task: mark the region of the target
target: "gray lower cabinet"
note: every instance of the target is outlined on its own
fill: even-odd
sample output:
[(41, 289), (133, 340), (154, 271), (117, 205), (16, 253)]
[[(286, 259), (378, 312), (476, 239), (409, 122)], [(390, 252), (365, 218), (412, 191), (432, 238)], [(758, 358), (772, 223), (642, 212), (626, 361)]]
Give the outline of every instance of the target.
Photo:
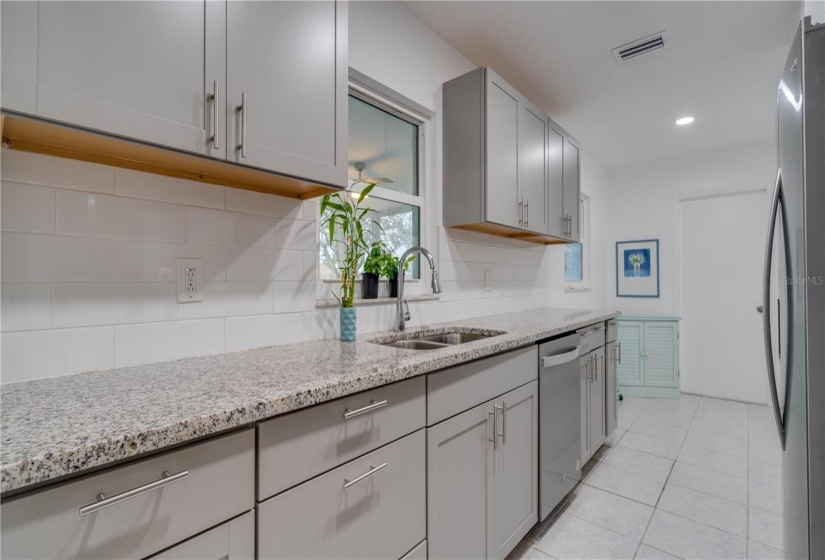
[[(254, 479), (255, 465), (254, 430), (248, 429), (117, 467), (5, 501), (0, 508), (2, 519), (2, 537), (0, 551), (3, 558), (60, 559), (101, 558), (139, 559), (160, 551), (252, 509), (254, 505)], [(115, 503), (93, 512), (101, 494)], [(129, 492), (144, 488), (151, 485), (155, 488), (144, 493)]]
[(617, 395), (618, 391), (617, 378), (617, 367), (619, 355), (617, 342), (615, 340), (607, 343), (605, 357), (605, 401), (606, 405), (605, 412), (605, 423), (606, 429), (605, 434), (608, 438), (618, 426), (618, 418)]
[(680, 376), (679, 353), (679, 317), (629, 317), (618, 319), (618, 353), (617, 376), (619, 386), (624, 396), (644, 397), (675, 398), (679, 396)]
[[(226, 72), (226, 3), (217, 1), (161, 2), (32, 1), (3, 3), (2, 15), (4, 29), (2, 44), (4, 73), (2, 83), (3, 107), (91, 129), (220, 158), (226, 154), (222, 140), (211, 141), (221, 125), (214, 119), (222, 112), (216, 103), (225, 98)], [(11, 43), (19, 33), (27, 38), (23, 42)], [(6, 36), (6, 23), (11, 24), (15, 32)], [(6, 64), (15, 71), (6, 76)]]
[(347, 168), (347, 103), (348, 85), (347, 44), (347, 2), (327, 1), (291, 2), (228, 1), (227, 34), (227, 158), (238, 163), (345, 187)]
[(302, 559), (333, 558), (342, 559), (401, 558), (426, 538), (426, 456), (425, 433), (422, 429), (265, 501), (258, 505), (258, 559)]
[(582, 432), (581, 455), (581, 463), (583, 466), (604, 443), (606, 438), (605, 367), (604, 363), (605, 353), (605, 347), (601, 346), (580, 358), (581, 380), (581, 426)]
[(428, 537), (429, 559), (451, 558), (503, 559), (517, 544), (538, 520), (538, 382), (532, 382), (446, 420), (427, 429), (428, 515)]
[(245, 514), (156, 555), (151, 557), (151, 560), (255, 560), (255, 511), (250, 511)]

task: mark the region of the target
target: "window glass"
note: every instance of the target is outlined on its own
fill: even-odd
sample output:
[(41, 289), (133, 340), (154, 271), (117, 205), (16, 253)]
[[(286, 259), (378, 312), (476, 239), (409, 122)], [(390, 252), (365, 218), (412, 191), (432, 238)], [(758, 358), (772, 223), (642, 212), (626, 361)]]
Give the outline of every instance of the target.
[(359, 99), (353, 96), (349, 96), (349, 131), (348, 178), (352, 181), (357, 181), (360, 177), (367, 180), (371, 178), (387, 178), (393, 182), (380, 184), (383, 188), (411, 195), (418, 196), (418, 153), (419, 133), (418, 126)]
[(564, 267), (565, 282), (581, 282), (583, 279), (583, 248), (581, 243), (565, 244), (564, 261)]

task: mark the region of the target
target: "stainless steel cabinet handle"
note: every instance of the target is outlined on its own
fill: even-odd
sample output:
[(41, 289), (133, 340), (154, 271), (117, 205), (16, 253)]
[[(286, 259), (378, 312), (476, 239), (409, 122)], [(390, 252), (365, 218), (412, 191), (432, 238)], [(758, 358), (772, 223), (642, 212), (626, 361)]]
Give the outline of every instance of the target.
[(378, 466), (370, 465), (370, 470), (354, 479), (350, 480), (346, 478), (344, 480), (344, 489), (347, 489), (352, 486), (370, 477), (379, 471), (383, 469), (389, 465), (385, 462)]
[(588, 332), (584, 332), (580, 333), (580, 337), (586, 337), (591, 335), (593, 331), (586, 331)]
[(524, 214), (524, 200), (522, 199), (518, 204), (518, 220), (519, 224), (523, 224), (524, 222), (523, 216)]
[(501, 437), (502, 444), (506, 444), (506, 424), (507, 404), (505, 400), (501, 406), (495, 405), (494, 408), (497, 412), (499, 409), (502, 413), (502, 428), (501, 432), (497, 433), (497, 436)]
[(377, 402), (373, 400), (370, 404), (361, 408), (354, 410), (345, 409), (343, 416), (345, 420), (367, 413), (371, 412), (375, 410), (383, 407), (387, 405), (389, 401), (385, 400), (379, 401)]
[(524, 223), (525, 227), (529, 227), (529, 200), (526, 200), (524, 204), (524, 210), (525, 218)]
[(215, 80), (213, 83), (213, 92), (209, 97), (213, 105), (213, 125), (214, 135), (212, 136), (213, 148), (217, 150), (219, 147), (220, 130), (219, 111), (220, 102), (219, 97), (219, 81)]
[(621, 364), (621, 342), (618, 342), (616, 348), (616, 353), (615, 351), (616, 356), (616, 360), (618, 364)]
[(492, 436), (492, 440), (488, 438), (488, 441), (492, 441), (495, 450), (497, 447), (497, 416), (495, 407), (493, 411), (488, 411), (487, 423), (489, 427), (489, 418), (491, 414), (493, 418)]
[(599, 326), (594, 329), (596, 332), (603, 331), (604, 331), (606, 327), (604, 326)]
[(182, 471), (171, 476), (168, 472), (164, 472), (162, 478), (153, 482), (147, 484), (107, 498), (102, 493), (97, 496), (98, 501), (94, 503), (79, 508), (79, 515), (83, 517), (130, 499), (166, 486), (183, 479), (189, 475), (189, 471)]
[(594, 356), (594, 382), (598, 382), (599, 378), (599, 373), (600, 359), (598, 356)]
[(247, 118), (248, 112), (247, 97), (246, 93), (241, 93), (241, 105), (237, 107), (237, 111), (241, 113), (241, 142), (237, 147), (241, 152), (241, 157), (246, 158), (247, 134)]

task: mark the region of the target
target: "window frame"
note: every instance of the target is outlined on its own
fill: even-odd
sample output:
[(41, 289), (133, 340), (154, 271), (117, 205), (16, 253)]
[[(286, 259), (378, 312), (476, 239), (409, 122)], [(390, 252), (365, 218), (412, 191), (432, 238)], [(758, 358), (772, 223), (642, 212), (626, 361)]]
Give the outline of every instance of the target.
[[(430, 148), (428, 141), (431, 137), (430, 131), (435, 122), (434, 115), (424, 110), (418, 111), (409, 107), (412, 103), (402, 96), (384, 87), (369, 87), (361, 83), (351, 75), (348, 85), (348, 96), (352, 96), (364, 102), (418, 127), (418, 145), (417, 149), (418, 167), (417, 181), (418, 195), (413, 195), (389, 189), (376, 185), (369, 195), (388, 201), (404, 204), (418, 208), (419, 224), (419, 244), (429, 248), (437, 237), (434, 233), (433, 213), (431, 209), (430, 184), (432, 182), (428, 176), (427, 153)], [(414, 278), (407, 274), (404, 279), (408, 287), (405, 293), (412, 295), (420, 295), (422, 289), (420, 280), (424, 273), (424, 267), (419, 266), (419, 278)], [(337, 278), (321, 278), (320, 245), (316, 253), (316, 283), (324, 284), (326, 293), (330, 284), (341, 283)], [(368, 185), (361, 183), (354, 186), (354, 181), (348, 180), (348, 187), (354, 192), (360, 192)], [(320, 216), (316, 214), (316, 230), (320, 231)], [(317, 298), (318, 303), (328, 302), (326, 297), (322, 299)], [(372, 82), (368, 78), (361, 76), (366, 82)], [(351, 74), (358, 74), (351, 69)]]
[[(591, 197), (581, 191), (579, 201), (580, 240), (582, 256), (582, 281), (570, 282), (565, 281), (564, 286), (565, 293), (585, 292), (592, 290), (591, 279), (591, 256), (592, 250), (591, 219)], [(564, 268), (562, 272), (564, 275)]]

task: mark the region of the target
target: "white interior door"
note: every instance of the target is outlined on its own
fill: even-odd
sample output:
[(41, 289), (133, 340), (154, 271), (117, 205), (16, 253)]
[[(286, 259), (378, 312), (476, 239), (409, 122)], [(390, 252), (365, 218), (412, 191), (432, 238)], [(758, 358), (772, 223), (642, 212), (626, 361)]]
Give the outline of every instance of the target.
[(681, 200), (679, 204), (681, 252), (680, 272), (682, 330), (682, 359), (681, 388), (686, 392), (758, 403), (767, 403), (767, 380), (762, 333), (762, 317), (756, 309), (761, 304), (762, 276), (767, 209), (767, 192), (760, 190)]

